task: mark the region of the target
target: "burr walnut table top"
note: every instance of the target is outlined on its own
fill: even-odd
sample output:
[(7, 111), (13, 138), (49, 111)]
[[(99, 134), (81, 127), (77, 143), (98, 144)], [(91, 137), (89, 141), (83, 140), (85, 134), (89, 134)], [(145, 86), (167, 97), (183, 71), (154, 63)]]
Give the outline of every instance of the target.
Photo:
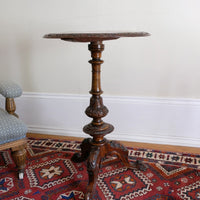
[(121, 37), (142, 37), (149, 36), (150, 34), (146, 32), (118, 32), (114, 33), (51, 33), (44, 36), (44, 38), (62, 39), (62, 40), (74, 42), (93, 42), (97, 41), (110, 40), (117, 39)]

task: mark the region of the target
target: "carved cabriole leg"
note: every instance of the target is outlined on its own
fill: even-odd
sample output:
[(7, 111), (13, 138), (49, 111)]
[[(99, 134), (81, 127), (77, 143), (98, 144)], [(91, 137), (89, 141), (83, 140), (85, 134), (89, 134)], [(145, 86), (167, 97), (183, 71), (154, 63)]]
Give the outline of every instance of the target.
[(78, 162), (82, 162), (86, 160), (87, 160), (88, 156), (90, 155), (91, 147), (91, 140), (93, 139), (89, 138), (86, 138), (88, 139), (84, 139), (81, 144), (80, 146), (81, 150), (81, 153), (75, 153), (72, 157), (71, 159), (72, 161), (77, 163)]
[(123, 163), (127, 168), (128, 166), (129, 168), (130, 164), (128, 160), (128, 149), (121, 144), (115, 141), (109, 141), (107, 144), (107, 149), (109, 153), (110, 154), (118, 157)]
[(12, 152), (12, 156), (18, 170), (19, 179), (23, 179), (24, 172), (26, 159), (26, 154), (25, 145), (21, 145), (23, 146), (16, 147), (11, 149)]
[(123, 145), (116, 141), (108, 141), (106, 145), (107, 153), (108, 151), (110, 155), (112, 155), (117, 156), (127, 168), (132, 169), (144, 170), (147, 168), (141, 163), (142, 162), (137, 160), (135, 163), (130, 163), (128, 159), (128, 149)]
[(87, 189), (87, 193), (85, 195), (85, 200), (89, 200), (93, 199), (93, 196), (96, 188), (96, 184), (98, 176), (99, 168), (100, 168), (100, 164), (102, 156), (103, 151), (100, 150), (102, 150), (101, 147), (97, 146), (92, 146), (91, 150), (87, 164), (87, 169), (89, 177), (89, 181)]

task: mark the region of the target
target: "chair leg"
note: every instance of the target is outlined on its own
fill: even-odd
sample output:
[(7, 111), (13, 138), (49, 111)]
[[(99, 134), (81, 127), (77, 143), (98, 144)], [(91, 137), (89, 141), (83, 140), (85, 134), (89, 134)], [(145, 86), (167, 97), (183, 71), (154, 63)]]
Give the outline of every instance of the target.
[(12, 153), (12, 157), (15, 163), (18, 170), (18, 175), (19, 179), (23, 179), (25, 166), (26, 158), (26, 154), (25, 145), (23, 145), (16, 148), (13, 148), (11, 149)]

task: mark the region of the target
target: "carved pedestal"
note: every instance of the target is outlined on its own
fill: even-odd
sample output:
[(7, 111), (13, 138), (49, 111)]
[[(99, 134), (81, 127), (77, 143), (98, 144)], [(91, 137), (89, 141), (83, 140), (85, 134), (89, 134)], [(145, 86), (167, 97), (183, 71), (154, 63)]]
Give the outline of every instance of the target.
[(101, 59), (101, 54), (104, 49), (104, 46), (101, 41), (98, 41), (89, 43), (89, 49), (91, 52), (92, 59), (88, 62), (92, 64), (92, 87), (90, 92), (92, 95), (89, 106), (85, 112), (87, 116), (93, 118), (92, 122), (84, 127), (83, 131), (93, 137), (93, 139), (88, 138), (83, 141), (81, 145), (81, 153), (74, 154), (71, 161), (77, 162), (81, 162), (87, 159), (87, 167), (89, 178), (89, 182), (87, 190), (87, 194), (85, 196), (86, 200), (92, 199), (96, 186), (97, 178), (100, 166), (102, 165), (102, 161), (108, 156), (116, 156), (123, 162), (125, 166), (133, 168), (137, 166), (131, 165), (128, 160), (128, 150), (124, 146), (119, 143), (112, 141), (108, 141), (103, 137), (113, 131), (114, 127), (110, 124), (103, 122), (102, 118), (106, 116), (109, 110), (103, 105), (103, 100), (100, 95), (103, 93), (101, 89), (100, 77), (101, 69), (101, 65), (103, 62)]
[(106, 123), (101, 119), (106, 116), (109, 110), (103, 105), (103, 100), (101, 96), (102, 92), (101, 87), (101, 65), (103, 62), (101, 59), (101, 54), (104, 49), (104, 44), (101, 42), (104, 40), (108, 40), (117, 39), (121, 37), (135, 37), (148, 36), (148, 33), (140, 32), (134, 33), (103, 33), (89, 34), (85, 33), (81, 34), (50, 34), (45, 36), (45, 38), (59, 38), (66, 41), (81, 42), (90, 42), (89, 46), (88, 46), (91, 53), (92, 60), (88, 61), (92, 66), (92, 87), (90, 92), (92, 96), (90, 100), (90, 104), (85, 112), (87, 116), (93, 119), (88, 125), (84, 126), (83, 131), (88, 134), (92, 136), (92, 138), (88, 138), (83, 140), (81, 144), (81, 153), (77, 153), (72, 156), (72, 161), (77, 162), (81, 162), (87, 160), (87, 169), (89, 177), (89, 182), (85, 196), (85, 200), (89, 200), (93, 199), (93, 195), (95, 191), (97, 178), (99, 170), (103, 162), (107, 156), (117, 156), (123, 163), (126, 167), (131, 168), (139, 168), (142, 166), (138, 161), (134, 164), (128, 162), (128, 151), (126, 147), (117, 142), (105, 140), (104, 136), (112, 132), (114, 128), (111, 124)]

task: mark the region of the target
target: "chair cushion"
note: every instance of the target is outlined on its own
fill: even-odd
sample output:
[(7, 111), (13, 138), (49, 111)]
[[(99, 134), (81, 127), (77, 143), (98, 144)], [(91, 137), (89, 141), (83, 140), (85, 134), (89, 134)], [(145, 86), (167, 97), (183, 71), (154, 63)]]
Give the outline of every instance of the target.
[(1, 81), (0, 84), (0, 95), (1, 93), (4, 97), (9, 98), (13, 98), (18, 97), (22, 95), (22, 91), (21, 87), (17, 84), (11, 81)]
[(12, 115), (7, 113), (6, 111), (0, 108), (0, 144), (4, 144), (5, 143), (15, 141), (26, 137), (27, 129), (26, 125), (19, 119)]

